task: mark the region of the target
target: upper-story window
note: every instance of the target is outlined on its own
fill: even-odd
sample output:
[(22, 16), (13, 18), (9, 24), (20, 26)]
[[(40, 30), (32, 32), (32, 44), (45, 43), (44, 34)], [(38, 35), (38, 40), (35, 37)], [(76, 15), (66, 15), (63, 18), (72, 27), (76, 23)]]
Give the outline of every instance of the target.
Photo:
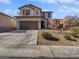
[(48, 17), (51, 17), (50, 13), (48, 13)]
[(43, 13), (43, 17), (45, 17), (45, 13)]
[(36, 14), (38, 14), (38, 10), (36, 10)]
[(26, 10), (26, 15), (30, 15), (30, 10)]
[(25, 15), (25, 10), (23, 10), (23, 15)]
[(24, 11), (23, 9), (23, 15), (30, 15), (30, 10), (29, 9), (25, 9)]

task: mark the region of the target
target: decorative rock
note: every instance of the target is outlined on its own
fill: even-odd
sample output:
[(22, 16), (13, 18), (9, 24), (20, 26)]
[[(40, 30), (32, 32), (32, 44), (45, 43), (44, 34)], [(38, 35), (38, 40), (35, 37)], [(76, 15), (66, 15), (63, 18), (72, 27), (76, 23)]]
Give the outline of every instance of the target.
[(77, 34), (77, 37), (79, 37), (79, 34)]

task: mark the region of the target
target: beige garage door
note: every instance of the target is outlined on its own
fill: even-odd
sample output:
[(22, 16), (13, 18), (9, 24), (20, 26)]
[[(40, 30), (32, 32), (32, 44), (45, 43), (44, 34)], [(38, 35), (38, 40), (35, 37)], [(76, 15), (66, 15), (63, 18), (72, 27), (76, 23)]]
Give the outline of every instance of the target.
[(20, 23), (20, 29), (23, 30), (34, 29), (38, 29), (38, 22), (36, 21), (20, 21), (19, 25)]

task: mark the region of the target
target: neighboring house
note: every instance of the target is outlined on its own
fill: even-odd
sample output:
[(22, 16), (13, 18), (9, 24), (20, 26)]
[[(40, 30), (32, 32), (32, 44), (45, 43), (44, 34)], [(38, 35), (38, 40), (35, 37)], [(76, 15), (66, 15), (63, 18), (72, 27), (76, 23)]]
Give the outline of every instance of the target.
[(49, 24), (48, 20), (51, 20), (52, 18), (52, 12), (50, 11), (42, 11), (42, 9), (38, 7), (31, 4), (27, 4), (29, 5), (26, 5), (19, 7), (20, 15), (19, 16), (15, 16), (17, 20), (17, 29), (27, 30), (28, 29), (38, 29), (47, 28), (47, 27)]
[(1, 12), (0, 13), (0, 32), (11, 30), (11, 29), (16, 28), (16, 22), (13, 17), (12, 17)]

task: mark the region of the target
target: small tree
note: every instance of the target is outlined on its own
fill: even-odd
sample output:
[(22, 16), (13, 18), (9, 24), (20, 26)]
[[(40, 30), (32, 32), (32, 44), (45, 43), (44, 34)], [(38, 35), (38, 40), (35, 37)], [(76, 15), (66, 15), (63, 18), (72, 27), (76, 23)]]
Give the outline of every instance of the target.
[(52, 25), (53, 29), (57, 29), (60, 23), (60, 21), (58, 20), (54, 20), (56, 19), (52, 20)]

